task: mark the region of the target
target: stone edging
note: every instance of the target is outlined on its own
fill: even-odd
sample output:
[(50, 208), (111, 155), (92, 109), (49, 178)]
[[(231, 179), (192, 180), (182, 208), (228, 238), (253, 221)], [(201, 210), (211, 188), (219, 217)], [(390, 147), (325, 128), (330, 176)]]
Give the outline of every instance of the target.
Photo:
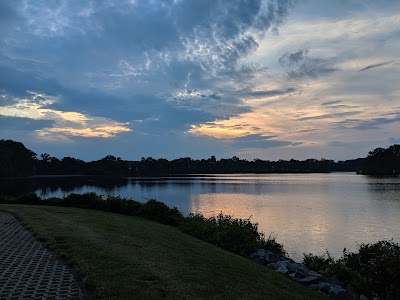
[(335, 279), (327, 279), (319, 273), (309, 269), (303, 263), (298, 263), (287, 257), (283, 256), (279, 256), (267, 250), (260, 249), (250, 255), (249, 259), (258, 264), (266, 267), (284, 275), (285, 276), (297, 282), (314, 290), (327, 294), (335, 299), (352, 300), (367, 300), (368, 298), (362, 294), (358, 296), (351, 293), (342, 287), (339, 281)]

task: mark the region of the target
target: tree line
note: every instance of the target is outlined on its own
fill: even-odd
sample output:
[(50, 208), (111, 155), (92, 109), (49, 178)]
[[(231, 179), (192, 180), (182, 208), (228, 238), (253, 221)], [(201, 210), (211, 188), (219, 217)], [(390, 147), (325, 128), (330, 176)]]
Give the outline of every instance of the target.
[(36, 153), (26, 148), (22, 143), (9, 140), (0, 140), (0, 177), (22, 177), (36, 175), (69, 175), (74, 174), (78, 175), (141, 176), (161, 176), (179, 174), (212, 174), (235, 173), (311, 173), (341, 171), (351, 171), (366, 174), (400, 174), (400, 145), (394, 145), (386, 149), (378, 148), (370, 152), (366, 158), (359, 158), (336, 162), (328, 159), (284, 160), (273, 161), (257, 159), (251, 160), (241, 159), (236, 156), (217, 160), (215, 156), (205, 159), (194, 159), (187, 157), (170, 160), (161, 158), (155, 159), (151, 157), (143, 158), (139, 161), (124, 160), (119, 157), (108, 155), (101, 159), (88, 162), (72, 157), (56, 158), (47, 153), (43, 153), (38, 157)]

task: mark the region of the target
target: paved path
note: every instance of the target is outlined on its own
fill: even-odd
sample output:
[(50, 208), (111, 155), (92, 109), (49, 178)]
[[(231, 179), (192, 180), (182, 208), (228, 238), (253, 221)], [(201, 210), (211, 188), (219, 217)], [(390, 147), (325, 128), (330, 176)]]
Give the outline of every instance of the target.
[(0, 299), (84, 299), (83, 293), (70, 270), (70, 269), (51, 252), (35, 239), (31, 232), (24, 228), (11, 214), (0, 211)]

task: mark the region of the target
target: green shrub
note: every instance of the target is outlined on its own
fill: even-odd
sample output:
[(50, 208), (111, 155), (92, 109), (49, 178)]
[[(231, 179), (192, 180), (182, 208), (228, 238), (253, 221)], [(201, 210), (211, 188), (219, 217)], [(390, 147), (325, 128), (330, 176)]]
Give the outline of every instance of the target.
[(56, 206), (65, 206), (63, 202), (63, 199), (56, 197), (50, 197), (52, 198), (43, 199), (41, 203), (41, 204), (45, 205)]
[(184, 218), (182, 214), (181, 214), (176, 207), (172, 208), (172, 209), (163, 203), (155, 200), (156, 199), (151, 199), (146, 202), (142, 204), (139, 211), (139, 215), (146, 218), (165, 224), (170, 225), (177, 226), (182, 223)]
[(270, 234), (267, 239), (263, 241), (261, 248), (268, 250), (276, 254), (281, 256), (285, 256), (287, 254), (284, 248), (283, 244), (277, 242), (276, 239), (277, 238), (276, 235)]
[(41, 199), (36, 193), (32, 192), (31, 193), (27, 193), (20, 196), (16, 198), (16, 203), (21, 204), (33, 204), (35, 205), (40, 204)]
[(392, 241), (380, 241), (374, 244), (361, 244), (358, 249), (358, 253), (351, 253), (344, 251), (343, 258), (339, 261), (347, 267), (355, 271), (365, 279), (365, 286), (369, 288), (364, 292), (371, 296), (377, 296), (381, 299), (400, 299), (400, 246)]
[(73, 193), (63, 198), (63, 205), (68, 206), (82, 208), (87, 208), (100, 210), (104, 210), (107, 206), (106, 202), (104, 200), (103, 196), (99, 195), (95, 193), (91, 192), (92, 193), (76, 194)]
[(116, 196), (108, 196), (105, 200), (107, 205), (106, 210), (115, 213), (135, 216), (133, 215), (139, 215), (139, 212), (142, 205), (140, 202), (130, 199), (120, 198), (122, 197)]
[(283, 246), (275, 241), (275, 237), (270, 236), (266, 241), (264, 234), (259, 232), (257, 223), (253, 223), (248, 219), (238, 219), (221, 213), (215, 217), (206, 218), (200, 214), (191, 214), (186, 218), (181, 230), (197, 238), (201, 239), (224, 249), (243, 256), (247, 256), (256, 250), (262, 248), (270, 250), (280, 255), (284, 254)]
[(350, 290), (367, 296), (371, 298), (386, 299), (400, 299), (400, 246), (392, 241), (380, 241), (373, 244), (361, 244), (358, 248), (358, 252), (352, 253), (344, 249), (343, 253), (343, 257), (335, 261), (329, 254), (320, 256), (309, 254), (304, 256), (303, 263), (311, 269), (320, 271), (324, 276), (337, 278), (344, 286)]
[(319, 272), (324, 273), (324, 275), (334, 266), (335, 262), (335, 260), (333, 259), (328, 251), (326, 251), (326, 253), (322, 255), (314, 255), (310, 253), (308, 254), (303, 253), (303, 264), (304, 264), (311, 269)]

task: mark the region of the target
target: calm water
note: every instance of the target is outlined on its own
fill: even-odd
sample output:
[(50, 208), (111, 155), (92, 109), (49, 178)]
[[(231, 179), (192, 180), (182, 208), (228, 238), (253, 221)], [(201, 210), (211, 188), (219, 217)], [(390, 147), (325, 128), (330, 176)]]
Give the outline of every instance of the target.
[(268, 235), (272, 233), (276, 235), (279, 242), (283, 243), (290, 256), (296, 260), (301, 260), (303, 252), (319, 254), (323, 253), (328, 249), (333, 256), (340, 257), (344, 247), (355, 251), (357, 244), (373, 242), (384, 239), (392, 239), (396, 242), (400, 242), (400, 178), (381, 178), (364, 176), (347, 173), (333, 173), (329, 174), (315, 174), (209, 175), (190, 177), (174, 177), (131, 179), (115, 182), (84, 177), (58, 178), (45, 178), (13, 182), (3, 183), (2, 189), (9, 193), (33, 190), (41, 197), (64, 196), (70, 193), (96, 192), (105, 195), (110, 194), (133, 198), (142, 202), (153, 197), (172, 207), (175, 206), (186, 215), (192, 212), (199, 212), (207, 216), (215, 215), (221, 212), (240, 218), (248, 218), (259, 223), (259, 228)]

